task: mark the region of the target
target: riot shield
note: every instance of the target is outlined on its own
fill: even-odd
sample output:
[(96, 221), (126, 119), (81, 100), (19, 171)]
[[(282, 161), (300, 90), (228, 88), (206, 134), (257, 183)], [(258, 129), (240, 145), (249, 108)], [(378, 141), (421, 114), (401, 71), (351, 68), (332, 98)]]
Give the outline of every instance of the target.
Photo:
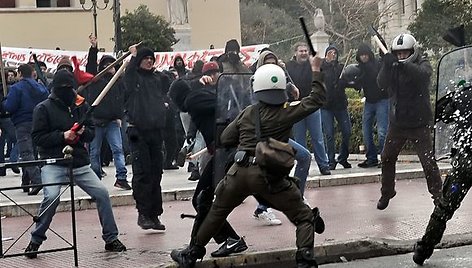
[[(452, 51), (442, 56), (438, 64), (437, 75), (436, 103), (442, 98), (448, 94), (458, 89), (458, 85), (465, 82), (472, 82), (472, 46), (466, 46)], [(435, 159), (437, 160), (449, 158), (453, 142), (452, 138), (454, 130), (454, 124), (446, 124), (441, 121), (438, 122), (436, 113), (435, 117), (434, 140)]]
[(235, 149), (223, 148), (220, 144), (219, 140), (222, 132), (228, 124), (234, 120), (243, 109), (253, 103), (253, 96), (251, 84), (251, 80), (252, 74), (222, 73), (217, 82), (217, 104), (215, 118), (216, 127), (215, 138), (214, 173), (214, 187), (224, 176), (227, 163)]

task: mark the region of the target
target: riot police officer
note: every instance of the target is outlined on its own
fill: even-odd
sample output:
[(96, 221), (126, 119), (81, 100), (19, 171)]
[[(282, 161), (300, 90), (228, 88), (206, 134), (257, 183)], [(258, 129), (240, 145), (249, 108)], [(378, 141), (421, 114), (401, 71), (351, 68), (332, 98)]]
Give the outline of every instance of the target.
[(255, 151), (258, 140), (256, 136), (256, 113), (260, 112), (260, 139), (272, 138), (284, 142), (288, 142), (290, 131), (293, 125), (321, 107), (326, 102), (326, 93), (320, 72), (321, 59), (313, 56), (310, 61), (313, 74), (312, 91), (310, 95), (295, 103), (287, 103), (286, 86), (286, 78), (283, 69), (276, 65), (270, 64), (260, 67), (255, 73), (253, 79), (254, 98), (260, 103), (246, 107), (226, 128), (221, 135), (221, 143), (228, 147), (238, 147), (234, 163), (229, 169), (225, 177), (219, 183), (215, 190), (216, 198), (207, 216), (200, 227), (193, 241), (185, 250), (173, 250), (171, 254), (172, 259), (179, 263), (180, 267), (193, 267), (197, 259), (203, 258), (206, 252), (205, 246), (233, 209), (243, 202), (247, 196), (256, 194), (264, 199), (274, 208), (284, 213), (297, 228), (296, 237), (296, 244), (298, 249), (296, 253), (296, 260), (298, 267), (317, 267), (313, 249), (315, 226), (321, 219), (304, 203), (300, 191), (294, 183), (288, 179), (288, 174), (271, 174), (271, 176), (280, 176), (279, 181), (285, 185), (281, 190), (274, 193), (266, 175), (268, 171), (261, 168), (255, 158)]
[(445, 124), (454, 123), (455, 127), (453, 136), (452, 165), (444, 182), (441, 196), (436, 204), (425, 233), (421, 240), (416, 243), (414, 253), (413, 259), (415, 263), (422, 265), (426, 259), (430, 258), (433, 252), (434, 248), (441, 240), (446, 227), (447, 221), (451, 219), (454, 213), (459, 207), (472, 185), (472, 165), (471, 161), (472, 147), (472, 137), (471, 133), (472, 125), (472, 94), (471, 85), (469, 84), (460, 90), (455, 91), (439, 100), (437, 106), (437, 119), (442, 120)]

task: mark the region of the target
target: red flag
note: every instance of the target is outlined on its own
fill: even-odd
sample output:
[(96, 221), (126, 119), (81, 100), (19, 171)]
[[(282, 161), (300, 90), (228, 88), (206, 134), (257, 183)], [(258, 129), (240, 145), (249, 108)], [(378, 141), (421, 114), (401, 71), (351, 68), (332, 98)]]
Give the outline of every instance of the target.
[(79, 85), (83, 85), (90, 81), (94, 76), (94, 75), (84, 71), (80, 70), (79, 65), (80, 67), (80, 64), (76, 56), (73, 56), (71, 59), (74, 65), (74, 76)]

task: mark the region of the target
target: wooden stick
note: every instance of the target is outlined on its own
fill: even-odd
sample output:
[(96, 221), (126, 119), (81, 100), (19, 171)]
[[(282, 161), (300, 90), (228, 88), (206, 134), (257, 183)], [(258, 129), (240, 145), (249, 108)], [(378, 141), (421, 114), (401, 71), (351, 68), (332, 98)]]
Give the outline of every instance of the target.
[(5, 74), (5, 70), (3, 61), (1, 41), (0, 44), (0, 69), (2, 77), (2, 83), (3, 93), (4, 97), (6, 97), (8, 92), (7, 93), (7, 88)]
[[(96, 75), (88, 82), (84, 85), (79, 86), (78, 90), (77, 88), (77, 93), (83, 92), (82, 91), (93, 83), (94, 83), (104, 76), (111, 68), (113, 68), (120, 63), (125, 59), (132, 53), (128, 51), (113, 62), (101, 71)], [(138, 46), (143, 42), (140, 42), (135, 45)]]
[(188, 158), (186, 159), (193, 160), (197, 158), (208, 151), (208, 150), (205, 146), (205, 148), (199, 151), (194, 154), (187, 157)]
[(374, 40), (377, 44), (381, 50), (384, 54), (387, 54), (388, 52), (387, 48), (385, 47), (377, 35), (374, 35), (373, 38)]
[(91, 106), (94, 107), (98, 105), (102, 100), (111, 88), (115, 83), (120, 76), (124, 71), (129, 62), (130, 61), (127, 61), (122, 64), (122, 65), (114, 75), (96, 99)]

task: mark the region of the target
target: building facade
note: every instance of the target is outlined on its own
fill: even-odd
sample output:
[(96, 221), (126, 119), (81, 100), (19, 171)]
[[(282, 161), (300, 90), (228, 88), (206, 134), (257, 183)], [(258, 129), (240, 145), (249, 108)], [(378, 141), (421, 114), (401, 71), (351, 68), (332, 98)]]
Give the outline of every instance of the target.
[[(33, 48), (73, 50), (80, 51), (87, 50), (89, 45), (88, 36), (94, 32), (94, 22), (92, 10), (84, 10), (81, 5), (81, 0), (0, 0), (0, 7), (0, 38), (3, 46), (14, 47), (29, 47)], [(127, 11), (131, 12), (142, 4), (146, 5), (153, 14), (160, 15), (170, 22), (176, 31), (176, 38), (181, 41), (175, 46), (173, 50), (186, 50), (205, 49), (212, 45), (216, 48), (224, 46), (226, 41), (230, 39), (241, 39), (239, 7), (239, 0), (120, 0), (121, 16), (125, 15)], [(97, 34), (100, 47), (109, 52), (114, 49), (114, 40), (113, 3), (119, 0), (96, 0), (97, 6), (103, 9), (107, 1), (109, 3), (104, 10), (97, 9)], [(85, 0), (84, 7), (88, 8), (92, 7), (92, 0)]]
[(384, 37), (390, 48), (390, 43), (394, 37), (401, 33), (406, 33), (408, 32), (407, 28), (410, 23), (414, 21), (416, 15), (422, 4), (425, 0), (379, 0), (379, 11), (382, 15), (379, 22), (380, 26), (380, 32)]

